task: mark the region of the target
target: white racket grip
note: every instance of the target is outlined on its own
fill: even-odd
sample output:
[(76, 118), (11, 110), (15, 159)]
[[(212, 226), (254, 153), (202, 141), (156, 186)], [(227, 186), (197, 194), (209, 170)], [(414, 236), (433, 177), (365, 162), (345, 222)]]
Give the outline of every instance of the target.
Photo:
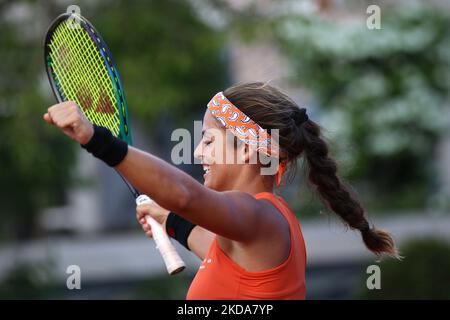
[[(164, 231), (162, 226), (155, 220), (149, 215), (145, 216), (146, 221), (151, 227), (153, 238), (156, 244), (157, 249), (159, 250), (162, 256), (169, 274), (172, 275), (182, 271), (185, 268), (185, 264), (177, 252), (166, 232)], [(144, 195), (140, 195), (136, 200), (137, 205), (145, 204), (149, 204), (153, 202), (148, 196)]]

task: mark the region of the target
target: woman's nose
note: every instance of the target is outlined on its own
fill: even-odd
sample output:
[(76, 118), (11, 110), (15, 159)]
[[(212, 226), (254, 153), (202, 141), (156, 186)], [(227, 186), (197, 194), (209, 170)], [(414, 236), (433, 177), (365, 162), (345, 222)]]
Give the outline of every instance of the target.
[(202, 141), (199, 142), (201, 143), (199, 143), (194, 151), (194, 157), (200, 160), (202, 160), (203, 156), (203, 154)]

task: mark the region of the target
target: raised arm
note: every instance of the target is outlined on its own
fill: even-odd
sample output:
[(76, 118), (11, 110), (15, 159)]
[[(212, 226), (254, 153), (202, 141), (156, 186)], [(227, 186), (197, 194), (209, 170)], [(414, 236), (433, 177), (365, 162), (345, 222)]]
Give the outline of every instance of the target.
[(184, 172), (155, 156), (132, 147), (130, 147), (125, 158), (116, 168), (126, 179), (138, 189), (153, 199), (163, 207), (178, 214), (188, 220), (214, 233), (236, 241), (247, 241), (254, 237), (254, 232), (248, 233), (249, 224), (254, 227), (256, 233), (262, 217), (258, 214), (261, 204), (250, 195), (242, 192), (219, 192), (206, 188)]
[[(132, 147), (129, 147), (125, 158), (115, 167), (124, 177), (138, 189), (152, 198), (163, 207), (178, 214), (188, 220), (214, 233), (232, 240), (247, 242), (271, 229), (273, 217), (269, 214), (263, 214), (268, 210), (262, 210), (263, 204), (255, 199), (251, 195), (241, 192), (217, 192), (207, 188), (179, 169), (155, 156)], [(72, 139), (82, 144), (86, 144), (92, 139), (94, 132), (92, 125), (73, 102), (65, 102), (50, 107), (44, 117), (46, 122), (57, 127)], [(252, 226), (252, 232), (248, 232), (248, 226)]]

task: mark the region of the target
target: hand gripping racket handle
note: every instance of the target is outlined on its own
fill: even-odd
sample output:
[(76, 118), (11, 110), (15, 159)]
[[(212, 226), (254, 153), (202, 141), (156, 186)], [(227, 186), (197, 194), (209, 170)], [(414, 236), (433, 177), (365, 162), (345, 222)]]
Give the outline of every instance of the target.
[[(160, 252), (162, 256), (169, 274), (172, 275), (182, 271), (185, 267), (185, 263), (178, 254), (176, 250), (168, 236), (161, 225), (149, 215), (145, 216), (146, 221), (151, 227), (153, 238), (156, 243), (156, 247)], [(147, 195), (141, 195), (136, 198), (136, 205), (149, 204), (153, 202)]]

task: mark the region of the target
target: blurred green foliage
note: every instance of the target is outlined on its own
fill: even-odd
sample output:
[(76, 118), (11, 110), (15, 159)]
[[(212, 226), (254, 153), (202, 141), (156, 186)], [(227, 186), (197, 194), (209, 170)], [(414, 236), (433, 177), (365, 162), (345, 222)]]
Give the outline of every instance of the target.
[[(0, 10), (0, 117), (0, 196), (1, 205), (0, 212), (0, 238), (26, 238), (36, 233), (35, 227), (38, 214), (42, 208), (64, 202), (65, 191), (72, 180), (70, 173), (75, 163), (76, 145), (42, 121), (42, 116), (48, 106), (55, 103), (44, 70), (42, 42), (45, 34), (45, 29), (56, 16), (66, 11), (66, 7), (54, 1), (43, 2), (35, 1), (8, 2), (1, 3)], [(154, 125), (159, 117), (170, 114), (172, 121), (182, 125), (183, 120), (192, 119), (192, 115), (203, 109), (211, 95), (222, 88), (226, 77), (223, 51), (222, 34), (204, 23), (196, 14), (188, 2), (181, 0), (163, 1), (77, 1), (82, 13), (95, 25), (109, 46), (114, 56), (123, 81), (132, 119), (143, 123), (148, 132), (154, 133)]]
[[(95, 25), (104, 38), (114, 56), (123, 80), (131, 115), (144, 123), (148, 123), (163, 115), (169, 114), (179, 124), (191, 127), (193, 115), (204, 110), (210, 96), (223, 89), (226, 77), (223, 33), (213, 29), (200, 20), (196, 13), (186, 0), (154, 1), (118, 1), (101, 3), (91, 22)], [(154, 129), (149, 126), (149, 133)]]
[(378, 209), (420, 208), (425, 206), (429, 197), (435, 190), (434, 154), (438, 139), (449, 126), (448, 111), (450, 80), (450, 12), (430, 6), (390, 7), (382, 10), (381, 30), (369, 30), (365, 24), (365, 19), (350, 19), (326, 20), (317, 15), (287, 17), (276, 22), (276, 36), (283, 49), (293, 64), (296, 81), (310, 89), (321, 112), (319, 122), (323, 125), (347, 177), (355, 181), (364, 182), (360, 188), (371, 201), (371, 207)]
[(25, 28), (12, 22), (0, 18), (0, 39), (1, 43), (0, 58), (1, 62), (0, 67), (0, 173), (0, 218), (2, 222), (0, 226), (0, 238), (12, 237), (21, 238), (30, 236), (33, 232), (33, 228), (36, 216), (40, 209), (51, 204), (60, 203), (64, 200), (64, 187), (69, 181), (69, 168), (74, 162), (74, 145), (67, 142), (67, 138), (44, 124), (42, 116), (49, 104), (40, 90), (43, 68), (43, 56), (41, 44), (41, 39), (31, 39), (22, 36)]
[[(435, 238), (424, 238), (410, 241), (401, 248), (401, 253), (404, 258), (402, 261), (392, 260), (388, 260), (380, 264), (381, 274), (381, 290), (369, 290), (365, 287), (360, 290), (356, 297), (363, 299), (450, 299), (450, 245), (446, 241)], [(365, 273), (364, 277), (368, 277)]]
[(110, 279), (107, 281), (102, 281), (82, 282), (80, 290), (68, 290), (64, 279), (57, 279), (52, 277), (57, 271), (50, 262), (42, 262), (32, 266), (28, 264), (19, 264), (12, 270), (2, 282), (0, 289), (0, 299), (71, 299), (82, 300), (101, 299), (150, 300), (154, 299), (171, 300), (184, 300), (194, 275), (192, 273), (182, 274), (171, 277), (164, 275), (151, 276), (146, 278), (130, 279)]
[(0, 288), (0, 299), (45, 299), (54, 298), (57, 291), (56, 285), (57, 283), (56, 279), (53, 277), (55, 273), (54, 265), (51, 260), (46, 261), (41, 261), (32, 265), (25, 263), (19, 263), (14, 268), (1, 283)]

